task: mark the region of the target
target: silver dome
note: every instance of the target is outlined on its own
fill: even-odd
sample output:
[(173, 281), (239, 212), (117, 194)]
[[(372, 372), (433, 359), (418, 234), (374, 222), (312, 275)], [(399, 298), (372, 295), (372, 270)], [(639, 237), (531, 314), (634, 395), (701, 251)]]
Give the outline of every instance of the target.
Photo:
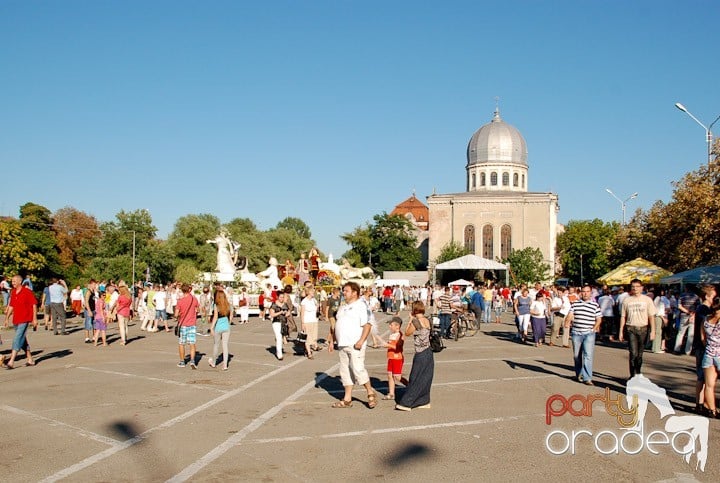
[(482, 127), (474, 133), (469, 142), (467, 150), (467, 156), (468, 166), (486, 163), (513, 163), (527, 166), (527, 148), (525, 140), (517, 129), (502, 120), (498, 109), (496, 109), (492, 121)]

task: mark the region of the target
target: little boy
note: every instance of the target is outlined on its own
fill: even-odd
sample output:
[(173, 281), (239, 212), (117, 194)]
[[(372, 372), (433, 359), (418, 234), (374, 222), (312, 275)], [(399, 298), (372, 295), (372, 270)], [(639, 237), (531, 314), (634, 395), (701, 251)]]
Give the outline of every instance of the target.
[(391, 319), (389, 323), (390, 333), (388, 340), (384, 345), (388, 348), (387, 355), (388, 362), (387, 366), (388, 374), (388, 394), (382, 398), (385, 400), (395, 400), (395, 387), (397, 382), (407, 386), (407, 380), (402, 377), (402, 369), (404, 361), (403, 351), (404, 339), (400, 330), (402, 323), (402, 319), (396, 316)]

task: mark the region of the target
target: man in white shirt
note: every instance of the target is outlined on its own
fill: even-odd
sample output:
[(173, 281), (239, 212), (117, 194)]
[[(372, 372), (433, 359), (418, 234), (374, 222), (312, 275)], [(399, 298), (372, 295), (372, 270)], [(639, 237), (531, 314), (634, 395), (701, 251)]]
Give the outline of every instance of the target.
[(153, 298), (153, 303), (155, 307), (155, 323), (156, 327), (159, 327), (159, 322), (162, 321), (166, 332), (170, 332), (169, 328), (167, 324), (167, 315), (166, 308), (167, 294), (164, 289), (163, 285), (159, 285), (159, 287)]
[(58, 336), (58, 327), (63, 335), (67, 335), (66, 326), (65, 302), (68, 291), (67, 286), (64, 280), (59, 280), (56, 278), (52, 278), (52, 283), (49, 287), (50, 299), (50, 307), (52, 315), (53, 329), (54, 334)]
[[(333, 404), (332, 408), (348, 408), (352, 406), (352, 390), (355, 383), (363, 385), (367, 391), (368, 397), (368, 407), (371, 409), (377, 406), (377, 395), (372, 388), (369, 376), (364, 366), (367, 339), (370, 334), (371, 326), (369, 322), (368, 309), (366, 303), (360, 299), (360, 286), (354, 282), (347, 282), (343, 287), (343, 294), (345, 302), (338, 310), (333, 339), (337, 342), (340, 364), (339, 372), (345, 392), (343, 399)], [(329, 345), (329, 351), (333, 352), (333, 346)]]

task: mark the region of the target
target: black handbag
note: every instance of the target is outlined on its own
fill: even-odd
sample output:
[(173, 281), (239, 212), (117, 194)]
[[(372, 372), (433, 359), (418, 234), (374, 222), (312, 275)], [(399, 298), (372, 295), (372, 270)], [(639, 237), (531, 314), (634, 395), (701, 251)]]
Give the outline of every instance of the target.
[(307, 340), (307, 334), (304, 332), (299, 332), (297, 335), (297, 341), (302, 342), (306, 342)]

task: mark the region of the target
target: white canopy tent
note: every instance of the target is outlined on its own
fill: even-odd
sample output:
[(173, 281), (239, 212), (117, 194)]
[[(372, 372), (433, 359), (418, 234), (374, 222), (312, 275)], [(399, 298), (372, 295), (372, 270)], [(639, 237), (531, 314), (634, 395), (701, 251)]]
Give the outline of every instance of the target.
[(483, 269), (488, 270), (506, 270), (507, 266), (501, 263), (475, 255), (467, 255), (436, 265), (435, 269), (438, 270), (466, 269), (471, 270), (479, 270)]
[(459, 279), (449, 283), (448, 286), (469, 286), (473, 285), (473, 282), (468, 281), (464, 279)]
[[(466, 270), (470, 271), (487, 270), (493, 271), (498, 270), (505, 270), (505, 283), (507, 283), (508, 272), (507, 271), (507, 266), (499, 262), (488, 259), (475, 255), (470, 254), (439, 264), (435, 266), (435, 271), (440, 270)], [(433, 279), (437, 279), (436, 274), (435, 273)]]

